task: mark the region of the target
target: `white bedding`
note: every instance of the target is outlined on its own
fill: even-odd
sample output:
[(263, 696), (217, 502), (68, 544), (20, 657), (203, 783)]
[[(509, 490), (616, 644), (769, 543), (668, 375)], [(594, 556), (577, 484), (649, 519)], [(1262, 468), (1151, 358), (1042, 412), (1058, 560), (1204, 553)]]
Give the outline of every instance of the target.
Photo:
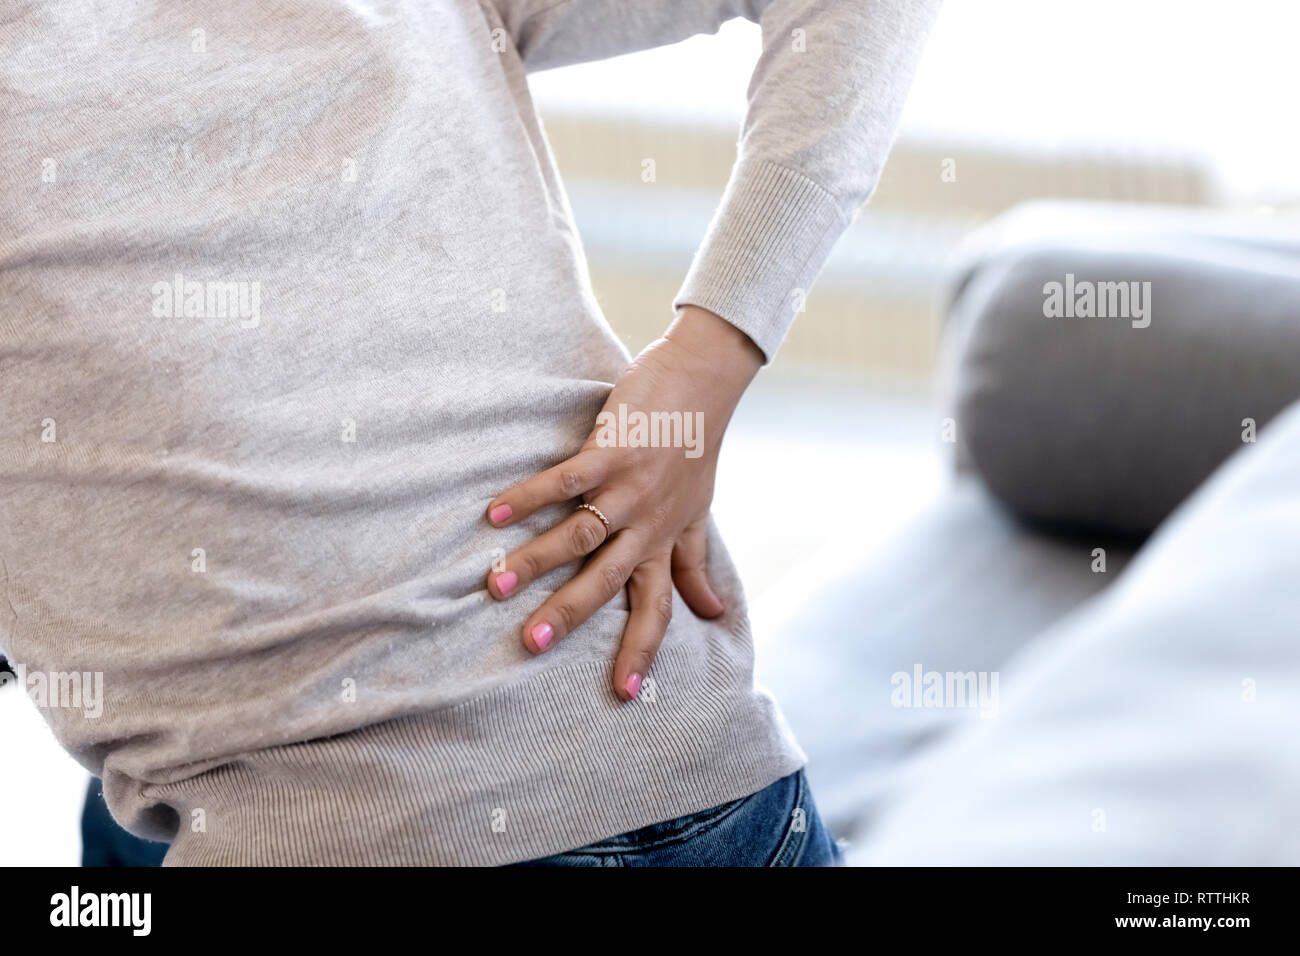
[(1300, 864), (1300, 404), (1276, 419), (1167, 520), (1118, 581), (1018, 653), (1001, 673), (999, 716), (962, 723), (920, 751), (895, 775), (876, 815), (856, 834), (850, 862), (870, 864), (1022, 864), (1191, 865)]

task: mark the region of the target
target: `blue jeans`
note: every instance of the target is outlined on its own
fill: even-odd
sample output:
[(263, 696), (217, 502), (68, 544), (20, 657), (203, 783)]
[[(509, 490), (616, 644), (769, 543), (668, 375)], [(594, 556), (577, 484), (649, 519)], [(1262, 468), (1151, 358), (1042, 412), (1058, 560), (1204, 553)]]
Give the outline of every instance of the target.
[(147, 841), (133, 836), (117, 824), (110, 815), (102, 794), (102, 785), (100, 779), (92, 778), (87, 791), (81, 823), (83, 851), (81, 866), (86, 867), (154, 867), (160, 866), (169, 844)]
[(840, 852), (818, 813), (802, 769), (751, 795), (704, 811), (650, 826), (557, 855), (515, 865), (520, 866), (665, 866), (669, 867), (830, 866), (839, 864)]

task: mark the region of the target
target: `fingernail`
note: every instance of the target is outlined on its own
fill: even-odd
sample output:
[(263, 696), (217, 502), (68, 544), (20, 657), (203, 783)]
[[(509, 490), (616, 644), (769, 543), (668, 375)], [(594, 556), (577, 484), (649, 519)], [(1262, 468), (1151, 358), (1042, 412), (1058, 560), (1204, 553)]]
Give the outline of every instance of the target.
[(513, 590), (517, 583), (518, 579), (516, 573), (511, 571), (506, 571), (497, 576), (496, 581), (499, 592), (503, 595), (507, 595)]
[(531, 630), (530, 634), (535, 644), (539, 650), (544, 650), (549, 644), (553, 636), (553, 628), (547, 623), (543, 622), (534, 626)]
[(642, 681), (642, 676), (638, 673), (632, 673), (629, 677), (626, 683), (626, 691), (633, 700), (638, 696)]
[(500, 523), (510, 518), (513, 512), (510, 505), (503, 503), (492, 508), (489, 512), (489, 518), (492, 523)]

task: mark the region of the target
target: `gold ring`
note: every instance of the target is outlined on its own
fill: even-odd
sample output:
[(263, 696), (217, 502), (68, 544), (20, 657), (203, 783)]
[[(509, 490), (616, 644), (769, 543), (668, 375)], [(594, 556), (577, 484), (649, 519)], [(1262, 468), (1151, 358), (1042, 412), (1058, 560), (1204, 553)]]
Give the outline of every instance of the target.
[(604, 524), (607, 538), (612, 532), (611, 524), (604, 514), (600, 510), (590, 503), (583, 503), (575, 510), (587, 510), (593, 514)]

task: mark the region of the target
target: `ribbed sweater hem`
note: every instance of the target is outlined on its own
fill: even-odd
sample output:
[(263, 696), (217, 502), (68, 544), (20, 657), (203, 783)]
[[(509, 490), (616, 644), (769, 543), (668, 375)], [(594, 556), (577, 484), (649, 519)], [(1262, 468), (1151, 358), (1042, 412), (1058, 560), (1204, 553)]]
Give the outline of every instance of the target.
[(640, 700), (622, 704), (609, 689), (610, 664), (594, 661), (554, 671), (448, 709), (391, 720), (339, 736), (258, 751), (186, 780), (145, 788), (144, 798), (171, 806), (181, 826), (165, 865), (500, 865), (546, 856), (743, 797), (802, 767), (805, 760), (769, 695), (753, 685), (748, 663), (706, 656), (686, 645), (662, 650)]

